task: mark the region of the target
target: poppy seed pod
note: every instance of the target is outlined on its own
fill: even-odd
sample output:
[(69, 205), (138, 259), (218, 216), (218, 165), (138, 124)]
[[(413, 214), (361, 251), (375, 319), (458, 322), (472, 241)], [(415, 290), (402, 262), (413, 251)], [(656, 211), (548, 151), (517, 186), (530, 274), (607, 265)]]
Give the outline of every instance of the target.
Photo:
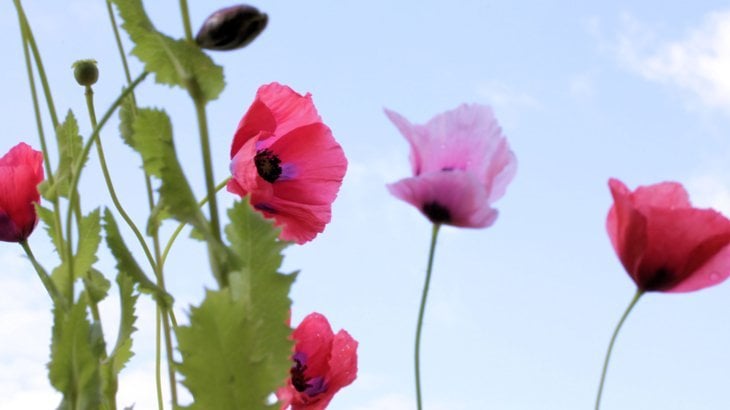
[(96, 83), (98, 79), (99, 73), (96, 60), (91, 59), (84, 60), (79, 60), (73, 63), (72, 67), (74, 70), (74, 76), (78, 84), (82, 86), (90, 86)]
[(209, 16), (205, 21), (196, 36), (196, 42), (202, 48), (223, 51), (241, 48), (252, 42), (266, 27), (268, 20), (268, 16), (254, 7), (246, 5), (237, 5), (218, 10)]

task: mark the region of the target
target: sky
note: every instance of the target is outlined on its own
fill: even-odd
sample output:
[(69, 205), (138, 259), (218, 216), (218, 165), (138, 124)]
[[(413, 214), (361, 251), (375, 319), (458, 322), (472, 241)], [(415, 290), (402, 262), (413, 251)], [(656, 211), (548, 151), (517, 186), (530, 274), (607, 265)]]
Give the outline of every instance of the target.
[[(425, 409), (573, 410), (592, 408), (608, 340), (635, 289), (615, 255), (605, 231), (605, 217), (612, 202), (606, 182), (613, 176), (633, 187), (669, 180), (684, 183), (694, 204), (730, 213), (730, 8), (724, 1), (662, 2), (476, 1), (270, 2), (251, 3), (269, 15), (269, 26), (253, 44), (236, 52), (211, 54), (225, 69), (227, 88), (208, 108), (217, 181), (228, 176), (228, 154), (233, 131), (261, 84), (277, 81), (309, 94), (348, 157), (349, 168), (326, 231), (309, 244), (287, 248), (284, 271), (302, 270), (292, 290), (294, 324), (313, 310), (327, 315), (335, 331), (344, 327), (359, 343), (359, 379), (336, 395), (331, 410), (415, 410), (412, 352), (418, 306), (426, 263), (431, 225), (413, 208), (389, 195), (384, 185), (410, 175), (407, 143), (382, 112), (387, 107), (419, 124), (464, 102), (491, 104), (518, 160), (517, 176), (496, 205), (500, 213), (494, 226), (481, 230), (446, 228), (440, 234), (422, 344), (422, 374)], [(603, 409), (642, 410), (727, 409), (730, 403), (730, 283), (688, 294), (646, 294), (625, 323), (614, 350), (603, 397)], [(3, 242), (0, 247), (0, 409), (52, 408), (60, 401), (45, 377), (51, 321), (47, 297), (19, 246)], [(59, 113), (72, 109), (88, 137), (83, 91), (73, 80), (71, 66), (76, 59), (95, 58), (101, 70), (96, 89), (97, 112), (105, 110), (125, 84), (104, 1), (72, 0), (64, 2), (24, 2), (42, 53)], [(3, 62), (0, 83), (1, 153), (23, 140), (38, 145), (17, 21), (11, 2), (1, 2), (0, 17)], [(140, 105), (162, 107), (172, 116), (178, 152), (197, 194), (203, 195), (202, 171), (193, 106), (182, 91), (146, 82), (137, 93)], [(134, 358), (122, 375), (119, 403), (154, 409), (154, 306), (142, 296)], [(180, 319), (214, 285), (200, 243), (184, 239), (171, 252), (167, 278)], [(136, 221), (146, 217), (138, 157), (119, 141), (115, 119), (101, 135), (121, 199)], [(179, 38), (183, 32), (176, 1), (156, 1), (146, 7), (158, 29)], [(81, 182), (84, 210), (110, 203), (93, 157)], [(229, 2), (189, 1), (193, 26), (198, 27), (207, 15)], [(46, 236), (39, 228), (29, 242), (41, 260), (55, 261)], [(111, 296), (101, 312), (113, 324), (118, 309)], [(112, 276), (114, 263), (104, 254), (97, 267)], [(221, 208), (235, 199), (222, 192)], [(133, 73), (142, 69), (133, 57)], [(111, 339), (115, 325), (105, 325)]]

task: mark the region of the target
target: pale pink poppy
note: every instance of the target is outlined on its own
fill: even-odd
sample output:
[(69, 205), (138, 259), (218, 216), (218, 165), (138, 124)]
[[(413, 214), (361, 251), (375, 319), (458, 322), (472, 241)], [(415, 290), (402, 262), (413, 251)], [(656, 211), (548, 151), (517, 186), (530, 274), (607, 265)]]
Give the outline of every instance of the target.
[(491, 204), (504, 195), (507, 186), (516, 173), (516, 160), (490, 107), (476, 104), (464, 105), (436, 116), (424, 125), (414, 125), (397, 113), (386, 109), (386, 114), (408, 141), (411, 149), (410, 158), (413, 176), (388, 185), (389, 191), (397, 197), (413, 205), (434, 223), (476, 228), (488, 227), (496, 220), (498, 212)]

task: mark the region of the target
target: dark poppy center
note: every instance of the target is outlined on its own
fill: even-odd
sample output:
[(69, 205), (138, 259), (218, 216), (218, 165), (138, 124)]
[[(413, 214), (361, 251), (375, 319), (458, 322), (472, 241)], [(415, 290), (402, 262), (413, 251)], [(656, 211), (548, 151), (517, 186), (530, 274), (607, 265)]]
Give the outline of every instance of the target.
[(282, 174), (282, 169), (280, 165), (281, 161), (274, 153), (267, 149), (264, 149), (256, 154), (254, 158), (254, 162), (260, 177), (271, 184), (276, 181)]
[(294, 359), (295, 364), (290, 370), (292, 384), (298, 392), (302, 392), (306, 390), (310, 386), (307, 382), (306, 378), (304, 374), (308, 366), (302, 364), (298, 359)]
[(422, 212), (428, 217), (431, 222), (439, 224), (442, 223), (449, 223), (451, 219), (450, 211), (445, 207), (436, 202), (428, 202), (422, 206)]

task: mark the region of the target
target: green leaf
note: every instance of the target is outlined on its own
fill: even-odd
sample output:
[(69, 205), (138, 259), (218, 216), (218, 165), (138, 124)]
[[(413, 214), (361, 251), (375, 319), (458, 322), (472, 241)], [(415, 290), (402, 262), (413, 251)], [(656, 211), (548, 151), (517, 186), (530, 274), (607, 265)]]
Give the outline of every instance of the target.
[(118, 374), (133, 355), (132, 349), (132, 340), (131, 335), (137, 329), (134, 327), (137, 317), (135, 314), (136, 304), (139, 295), (134, 293), (135, 279), (131, 276), (120, 270), (116, 280), (119, 289), (121, 310), (120, 315), (120, 322), (118, 335), (116, 343), (109, 357), (113, 367), (114, 372)]
[(81, 277), (85, 277), (90, 270), (92, 266), (97, 260), (96, 254), (101, 240), (101, 235), (100, 212), (98, 208), (80, 220), (79, 237), (76, 254), (74, 257), (74, 274), (76, 278)]
[(205, 299), (200, 306), (191, 308), (190, 325), (178, 328), (177, 336), (183, 361), (177, 368), (185, 378), (183, 382), (193, 395), (194, 402), (189, 409), (277, 409), (278, 405), (266, 405), (266, 398), (283, 384), (291, 365), (290, 358), (292, 346), (289, 337), (291, 330), (287, 324), (291, 303), (288, 294), (296, 275), (277, 274), (282, 260), (281, 251), (287, 244), (277, 240), (278, 231), (245, 203), (237, 203), (230, 212), (231, 223), (226, 230), (234, 252), (233, 264), (238, 270), (229, 275), (229, 287), (218, 291), (207, 291)]
[(120, 297), (120, 321), (117, 339), (115, 345), (108, 358), (102, 364), (102, 371), (105, 381), (104, 387), (105, 391), (105, 397), (115, 397), (118, 390), (118, 375), (133, 355), (132, 348), (132, 334), (137, 329), (133, 326), (137, 318), (135, 314), (135, 306), (139, 295), (134, 293), (134, 287), (135, 283), (134, 278), (120, 271), (116, 279), (118, 285)]
[(175, 40), (157, 31), (145, 12), (141, 0), (112, 0), (117, 6), (124, 22), (122, 26), (128, 33), (135, 44), (132, 54), (138, 57), (145, 65), (145, 70), (155, 73), (157, 83), (173, 85), (188, 89), (192, 92), (199, 92), (206, 102), (217, 98), (225, 85), (222, 68), (218, 66), (194, 43), (183, 40)]
[(131, 147), (135, 149), (133, 137), (133, 124), (137, 108), (132, 93), (122, 100), (119, 110), (120, 123), (119, 128), (120, 134), (124, 142)]
[(70, 184), (73, 177), (74, 168), (77, 161), (81, 159), (82, 145), (83, 141), (79, 131), (78, 124), (71, 110), (69, 110), (65, 120), (56, 130), (58, 145), (59, 157), (59, 163), (56, 171), (54, 175), (55, 187), (49, 187), (47, 191), (48, 196), (57, 194), (67, 198), (70, 196)]
[(172, 306), (172, 297), (166, 292), (149, 279), (136, 261), (124, 242), (120, 234), (117, 224), (109, 210), (105, 210), (104, 217), (104, 225), (106, 233), (107, 244), (112, 254), (115, 258), (117, 262), (116, 266), (117, 270), (132, 278), (139, 286), (140, 291), (144, 291), (153, 294), (156, 300), (164, 306)]
[(58, 409), (99, 409), (102, 403), (101, 382), (99, 368), (100, 358), (99, 340), (92, 326), (87, 317), (87, 306), (86, 297), (84, 292), (67, 313), (61, 312), (57, 308), (54, 312), (54, 322), (51, 351), (51, 360), (49, 364), (49, 378), (51, 383), (64, 397)]
[(97, 270), (92, 268), (87, 276), (83, 278), (85, 288), (88, 293), (88, 295), (92, 302), (97, 304), (104, 299), (105, 299), (111, 286), (110, 282), (102, 273)]
[(55, 216), (53, 211), (40, 205), (41, 204), (36, 204), (36, 212), (40, 220), (45, 224), (45, 229), (51, 240), (54, 246), (57, 253), (60, 254), (64, 251), (65, 247), (63, 238), (58, 235), (59, 231), (57, 228)]
[(160, 210), (156, 210), (155, 215), (162, 214), (169, 214), (179, 221), (187, 223), (201, 230), (209, 230), (207, 221), (198, 206), (194, 194), (187, 181), (177, 157), (172, 137), (172, 126), (169, 118), (164, 111), (151, 109), (140, 109), (133, 123), (134, 137), (133, 135), (134, 145), (142, 156), (145, 170), (150, 174), (160, 179), (162, 183), (159, 189), (160, 197)]

